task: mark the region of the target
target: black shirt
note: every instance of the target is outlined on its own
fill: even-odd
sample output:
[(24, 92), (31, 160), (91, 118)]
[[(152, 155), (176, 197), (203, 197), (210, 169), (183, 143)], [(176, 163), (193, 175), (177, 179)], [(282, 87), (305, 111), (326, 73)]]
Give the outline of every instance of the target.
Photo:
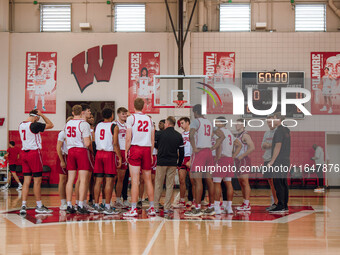
[(182, 135), (178, 132), (174, 130), (174, 127), (169, 127), (161, 132), (157, 132), (155, 136), (155, 146), (158, 150), (157, 159), (157, 165), (162, 166), (181, 166), (184, 158), (184, 145)]
[(40, 132), (44, 132), (46, 125), (46, 124), (38, 122), (35, 122), (30, 125), (30, 129), (32, 133), (37, 134)]
[(273, 154), (276, 143), (280, 143), (282, 144), (281, 147), (279, 154), (275, 161), (277, 163), (281, 163), (286, 162), (290, 160), (290, 131), (288, 128), (281, 125), (277, 127), (277, 129), (275, 131), (272, 142), (272, 148), (271, 152), (273, 156)]

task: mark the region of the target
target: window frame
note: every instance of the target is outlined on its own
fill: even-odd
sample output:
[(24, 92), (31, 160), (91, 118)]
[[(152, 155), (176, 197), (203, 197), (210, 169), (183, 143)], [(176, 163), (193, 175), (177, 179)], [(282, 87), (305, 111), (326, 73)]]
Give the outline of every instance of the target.
[[(72, 32), (72, 4), (70, 3), (40, 3), (39, 7), (40, 11), (40, 32)], [(65, 31), (66, 30), (58, 30), (48, 31), (50, 30), (45, 31), (44, 28), (43, 12), (44, 6), (64, 6), (69, 6), (70, 12), (69, 20), (70, 24), (69, 30)]]
[[(219, 32), (251, 32), (252, 19), (251, 18), (251, 4), (249, 3), (221, 3), (219, 6)], [(221, 12), (222, 6), (241, 6), (239, 5), (248, 6), (249, 8), (249, 29), (245, 30), (221, 30), (221, 21), (222, 17), (221, 16)]]
[[(131, 33), (146, 32), (146, 3), (126, 3), (118, 2), (120, 3), (115, 3), (113, 7), (114, 11), (114, 27), (113, 25), (114, 32), (124, 32)], [(132, 6), (143, 6), (144, 8), (144, 29), (142, 30), (117, 30), (117, 11), (117, 7), (119, 7), (120, 6)]]
[[(327, 30), (327, 5), (324, 3), (318, 2), (320, 3), (299, 3), (295, 5), (295, 9), (293, 10), (295, 11), (294, 18), (294, 31), (297, 32), (326, 32)], [(316, 29), (310, 30), (297, 30), (297, 11), (296, 7), (299, 6), (317, 6), (315, 5), (323, 6), (324, 8), (324, 18), (323, 23), (324, 21), (323, 28), (324, 26), (323, 30), (314, 30)]]

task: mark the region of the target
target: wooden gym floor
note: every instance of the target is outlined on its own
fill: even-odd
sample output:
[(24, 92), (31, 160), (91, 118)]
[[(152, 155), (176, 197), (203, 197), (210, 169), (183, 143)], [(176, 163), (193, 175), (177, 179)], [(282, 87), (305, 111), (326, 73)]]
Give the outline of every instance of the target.
[[(325, 193), (315, 193), (311, 190), (290, 190), (290, 213), (285, 215), (269, 215), (264, 211), (270, 200), (269, 190), (253, 190), (251, 199), (252, 213), (216, 216), (194, 219), (187, 219), (183, 217), (183, 210), (177, 210), (172, 214), (165, 217), (162, 212), (156, 217), (148, 218), (144, 210), (140, 210), (140, 216), (136, 219), (124, 219), (121, 215), (113, 216), (99, 216), (95, 215), (83, 216), (71, 216), (59, 211), (59, 199), (56, 188), (42, 190), (42, 200), (44, 204), (54, 210), (53, 214), (46, 216), (36, 215), (32, 209), (25, 218), (20, 217), (17, 210), (21, 207), (20, 194), (14, 189), (0, 193), (0, 254), (163, 254), (210, 254), (340, 254), (340, 190), (332, 190)], [(237, 191), (232, 205), (238, 205), (241, 201), (240, 191)], [(35, 206), (34, 197), (30, 192), (28, 206)], [(178, 189), (173, 196), (178, 199)]]

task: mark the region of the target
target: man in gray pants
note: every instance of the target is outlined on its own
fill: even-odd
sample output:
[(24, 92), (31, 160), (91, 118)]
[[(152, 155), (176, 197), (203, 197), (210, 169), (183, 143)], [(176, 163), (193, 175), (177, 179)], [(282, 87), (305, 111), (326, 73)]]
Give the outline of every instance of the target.
[(172, 193), (173, 195), (173, 189), (176, 172), (177, 167), (180, 167), (184, 158), (184, 145), (182, 135), (178, 132), (174, 130), (174, 128), (176, 121), (174, 117), (171, 116), (166, 119), (165, 124), (166, 129), (161, 132), (157, 133), (155, 140), (155, 146), (158, 150), (157, 159), (157, 163), (155, 181), (155, 207), (156, 213), (159, 209), (159, 203), (163, 188), (164, 180), (166, 176), (166, 193), (164, 207), (164, 213), (168, 213), (170, 212)]

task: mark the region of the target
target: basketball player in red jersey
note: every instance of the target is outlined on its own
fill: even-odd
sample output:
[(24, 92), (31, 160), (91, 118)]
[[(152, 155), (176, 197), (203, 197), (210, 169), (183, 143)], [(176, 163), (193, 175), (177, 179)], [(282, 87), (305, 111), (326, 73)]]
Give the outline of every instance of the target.
[[(188, 217), (197, 217), (203, 215), (215, 215), (214, 208), (212, 203), (214, 200), (214, 185), (210, 174), (208, 171), (209, 167), (214, 166), (214, 162), (212, 154), (212, 150), (214, 150), (219, 147), (225, 137), (222, 131), (217, 129), (214, 132), (212, 123), (208, 120), (203, 117), (201, 110), (201, 106), (202, 105), (198, 104), (193, 107), (193, 111), (195, 119), (190, 126), (190, 134), (189, 136), (193, 151), (191, 169), (192, 175), (195, 181), (195, 198), (196, 203), (195, 207), (191, 211), (187, 211), (184, 215)], [(204, 177), (208, 187), (209, 197), (209, 206), (203, 213), (201, 210), (201, 198), (203, 190), (202, 178)], [(214, 134), (218, 137), (214, 146), (212, 146), (212, 135)]]
[(238, 178), (242, 191), (243, 198), (243, 202), (241, 206), (237, 207), (237, 210), (242, 211), (250, 211), (251, 207), (249, 201), (251, 190), (249, 183), (249, 171), (247, 171), (246, 167), (251, 166), (251, 161), (249, 157), (249, 154), (254, 151), (255, 147), (253, 142), (249, 134), (245, 130), (246, 123), (244, 119), (238, 119), (236, 125), (237, 135), (237, 139), (241, 142), (242, 146), (239, 153), (234, 160), (237, 171)]
[[(40, 151), (42, 148), (41, 137), (40, 133), (45, 131), (47, 129), (52, 129), (54, 126), (52, 122), (43, 114), (38, 110), (32, 110), (29, 114), (29, 116), (26, 121), (22, 122), (19, 126), (19, 132), (22, 143), (22, 150), (21, 154), (22, 164), (22, 169), (24, 177), (24, 180), (22, 192), (22, 206), (19, 214), (26, 215), (26, 205), (30, 182), (33, 174), (34, 186), (34, 193), (36, 200), (37, 206), (35, 210), (38, 213), (49, 213), (53, 212), (43, 205), (41, 201), (41, 185), (43, 165)], [(46, 124), (38, 122), (41, 116)]]
[[(121, 156), (119, 147), (118, 142), (118, 137), (119, 129), (113, 121), (113, 111), (109, 108), (103, 109), (102, 114), (104, 121), (99, 123), (96, 127), (95, 134), (95, 139), (97, 151), (95, 161), (94, 174), (96, 178), (95, 186), (94, 191), (95, 203), (94, 212), (98, 213), (102, 212), (107, 215), (118, 214), (119, 212), (113, 209), (110, 204), (111, 199), (113, 191), (114, 182), (114, 178), (117, 173), (116, 168), (114, 157), (114, 150), (118, 158), (118, 163), (117, 167), (120, 168), (121, 166)], [(99, 198), (104, 176), (106, 180), (105, 187), (105, 194), (106, 202), (104, 211), (99, 205)]]
[(90, 165), (87, 148), (91, 145), (91, 137), (90, 125), (85, 121), (81, 118), (82, 108), (79, 104), (72, 107), (72, 113), (74, 118), (66, 123), (65, 128), (66, 140), (68, 152), (68, 160), (67, 165), (68, 175), (68, 179), (66, 187), (67, 207), (67, 213), (75, 213), (75, 210), (72, 206), (72, 202), (73, 184), (78, 170), (79, 186), (79, 197), (78, 212), (81, 214), (88, 214), (88, 210), (84, 206), (83, 202), (86, 198), (85, 197), (87, 187), (88, 177), (88, 172), (90, 169)]
[(131, 210), (122, 215), (128, 217), (133, 217), (138, 215), (136, 207), (139, 193), (139, 186), (140, 170), (142, 170), (142, 176), (146, 185), (148, 197), (150, 201), (150, 206), (147, 213), (151, 216), (155, 216), (154, 201), (154, 190), (152, 184), (151, 176), (152, 154), (155, 139), (154, 128), (150, 117), (142, 113), (144, 105), (144, 100), (141, 98), (137, 98), (134, 102), (134, 107), (136, 113), (127, 118), (126, 148), (125, 152), (127, 160), (130, 165), (131, 185)]
[[(128, 202), (126, 201), (123, 202), (121, 198), (123, 186), (123, 183), (125, 176), (127, 168), (127, 164), (125, 156), (125, 146), (126, 132), (127, 128), (126, 123), (128, 110), (127, 109), (123, 107), (119, 107), (117, 111), (118, 119), (119, 120), (114, 121), (118, 128), (119, 129), (118, 140), (121, 156), (121, 167), (117, 169), (117, 173), (116, 196), (116, 201), (114, 205), (115, 208), (125, 208), (128, 206)], [(116, 165), (119, 158), (115, 154), (116, 163)]]

